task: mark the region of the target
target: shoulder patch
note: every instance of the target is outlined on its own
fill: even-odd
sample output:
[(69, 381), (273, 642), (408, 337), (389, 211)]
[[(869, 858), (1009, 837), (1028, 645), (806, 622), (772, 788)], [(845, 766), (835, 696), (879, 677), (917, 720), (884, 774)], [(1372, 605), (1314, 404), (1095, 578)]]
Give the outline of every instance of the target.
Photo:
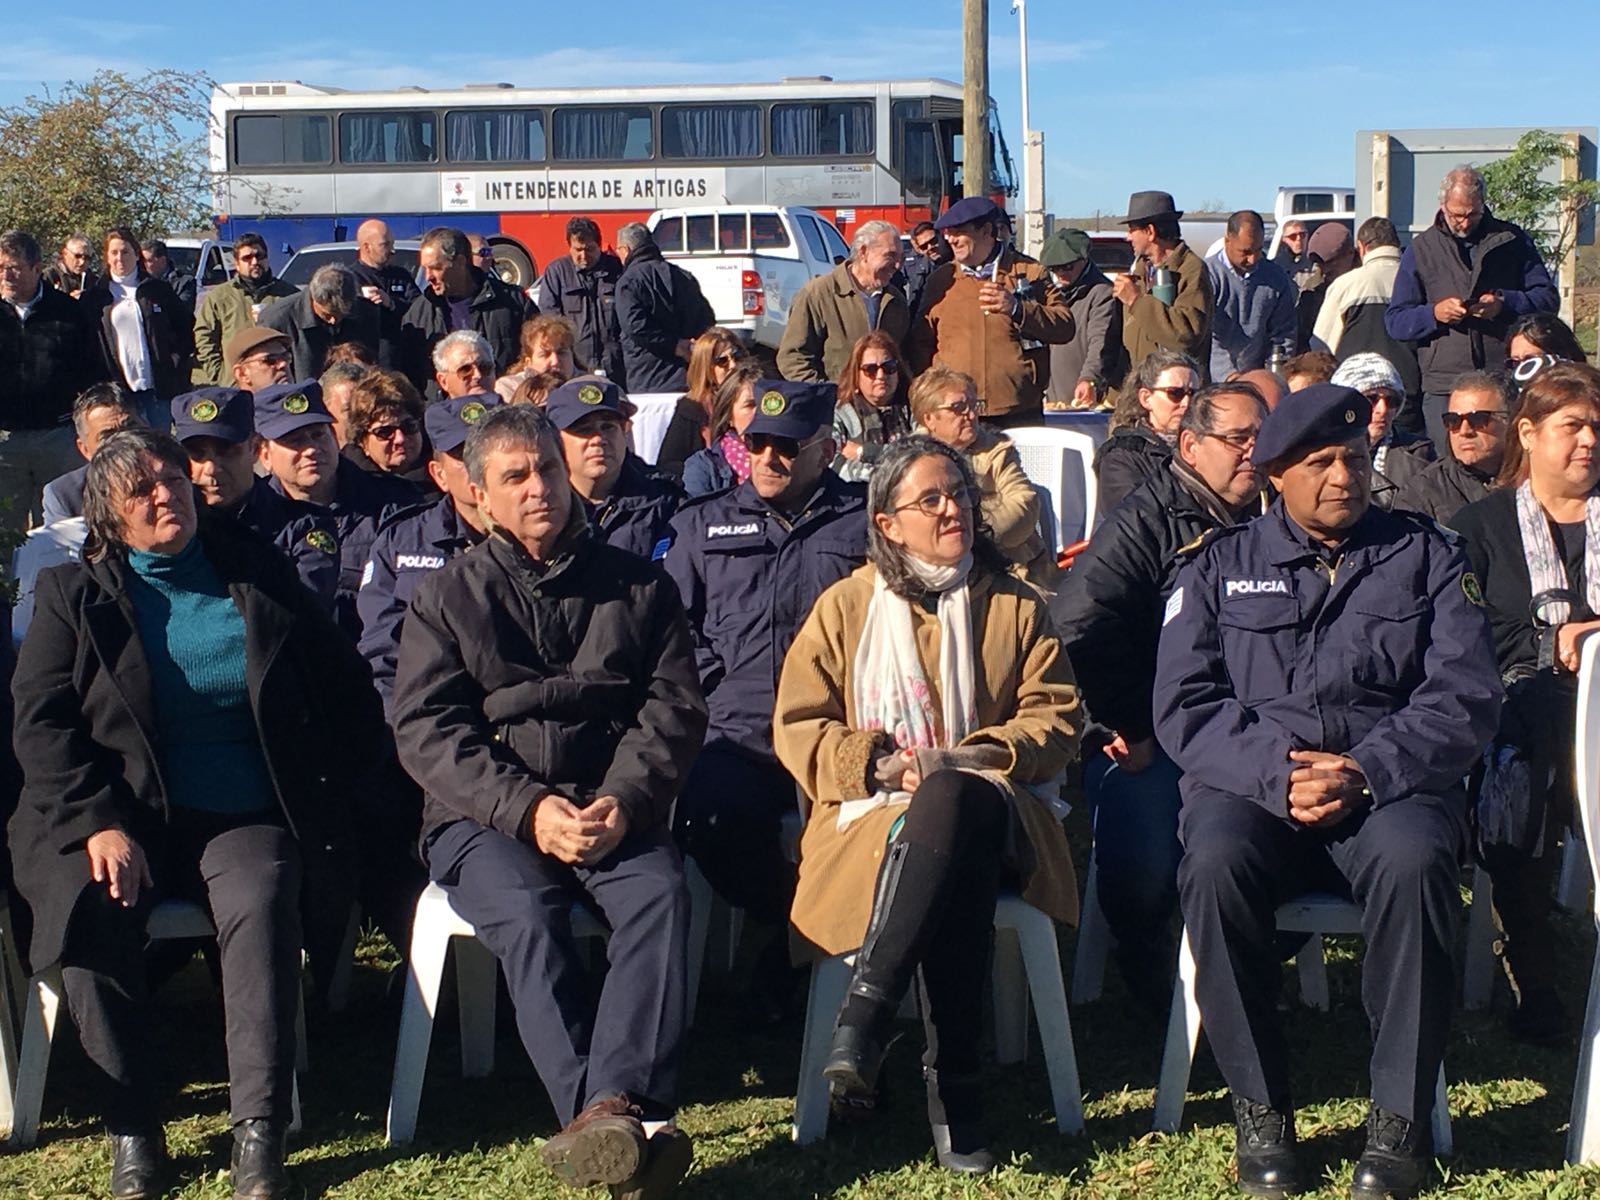
[(672, 546), (674, 539), (670, 532), (658, 540), (652, 550), (651, 561), (662, 561)]
[(1184, 595), (1184, 589), (1180, 586), (1172, 594), (1166, 602), (1162, 623), (1163, 627), (1177, 617), (1182, 611)]
[(1461, 584), (1464, 595), (1468, 602), (1477, 607), (1484, 607), (1485, 603), (1480, 584), (1473, 572), (1468, 571), (1463, 574)]
[(315, 549), (325, 554), (336, 555), (339, 551), (338, 543), (333, 534), (324, 528), (316, 527), (306, 532), (304, 540)]

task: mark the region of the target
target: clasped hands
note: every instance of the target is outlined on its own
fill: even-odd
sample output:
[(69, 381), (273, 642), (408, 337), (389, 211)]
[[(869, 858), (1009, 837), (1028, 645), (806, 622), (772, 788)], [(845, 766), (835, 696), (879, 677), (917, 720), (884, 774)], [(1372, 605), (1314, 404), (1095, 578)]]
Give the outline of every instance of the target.
[(626, 834), (628, 826), (627, 817), (615, 796), (600, 796), (585, 808), (579, 808), (566, 798), (550, 791), (536, 801), (530, 819), (533, 842), (539, 850), (561, 862), (571, 865), (593, 866), (612, 852)]
[(1371, 802), (1370, 791), (1360, 767), (1348, 756), (1313, 750), (1292, 750), (1287, 757), (1298, 765), (1289, 775), (1288, 814), (1293, 820), (1308, 826), (1326, 828), (1337, 824)]

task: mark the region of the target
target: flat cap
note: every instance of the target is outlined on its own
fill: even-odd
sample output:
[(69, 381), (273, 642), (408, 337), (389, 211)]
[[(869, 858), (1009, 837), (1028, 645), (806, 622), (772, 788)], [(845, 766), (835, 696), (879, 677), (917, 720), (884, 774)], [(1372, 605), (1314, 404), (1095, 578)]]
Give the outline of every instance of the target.
[(313, 379), (295, 383), (277, 384), (254, 392), (256, 433), (269, 440), (276, 440), (306, 425), (335, 423), (324, 404), (321, 385)]
[(234, 445), (247, 441), (254, 432), (253, 397), (249, 391), (232, 387), (205, 386), (175, 397), (170, 406), (174, 435), (180, 441), (193, 437), (213, 437)]
[(745, 430), (745, 435), (764, 434), (804, 440), (813, 436), (824, 426), (831, 426), (837, 402), (837, 386), (832, 383), (801, 382), (777, 379), (759, 379), (754, 385), (756, 413)]
[(464, 444), (472, 428), (480, 422), (487, 412), (503, 403), (498, 393), (491, 391), (444, 398), (429, 404), (425, 411), (424, 422), (428, 437), (434, 449), (452, 453), (459, 451)]
[(1312, 232), (1308, 240), (1307, 252), (1323, 262), (1334, 262), (1354, 253), (1351, 231), (1341, 221), (1325, 221)]
[(942, 231), (982, 220), (993, 220), (1002, 215), (1001, 211), (993, 201), (986, 197), (974, 196), (959, 200), (935, 221), (935, 228)]
[(1372, 403), (1358, 391), (1340, 384), (1315, 384), (1286, 396), (1266, 417), (1257, 436), (1251, 460), (1259, 466), (1267, 466), (1285, 459), (1299, 451), (1366, 438)]
[(1039, 264), (1046, 268), (1064, 267), (1072, 265), (1089, 256), (1090, 236), (1083, 230), (1072, 228), (1057, 229), (1043, 244), (1038, 257)]
[(261, 326), (249, 326), (234, 333), (227, 341), (224, 347), (224, 360), (226, 367), (230, 370), (243, 358), (261, 346), (274, 342), (281, 342), (287, 351), (291, 345), (290, 338), (285, 334), (277, 330)]
[(598, 411), (606, 411), (625, 419), (633, 415), (635, 408), (615, 383), (601, 376), (586, 375), (574, 378), (551, 391), (545, 401), (545, 408), (548, 416), (558, 429), (567, 430), (586, 417)]

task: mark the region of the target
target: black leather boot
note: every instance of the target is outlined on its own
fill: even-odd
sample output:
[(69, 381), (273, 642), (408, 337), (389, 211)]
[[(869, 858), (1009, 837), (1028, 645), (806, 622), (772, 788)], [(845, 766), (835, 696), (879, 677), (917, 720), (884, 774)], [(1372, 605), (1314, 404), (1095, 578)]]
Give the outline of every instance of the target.
[(927, 1088), (930, 1123), (937, 1162), (941, 1168), (964, 1174), (985, 1174), (995, 1169), (996, 1159), (986, 1146), (981, 1120), (980, 1082), (977, 1074), (955, 1074), (924, 1066), (924, 1075)]
[(1268, 1105), (1233, 1096), (1232, 1101), (1236, 1124), (1236, 1164), (1239, 1188), (1245, 1195), (1273, 1198), (1290, 1196), (1304, 1189), (1304, 1179), (1298, 1158), (1293, 1113), (1274, 1109)]
[(1367, 1146), (1354, 1171), (1350, 1194), (1353, 1200), (1408, 1200), (1416, 1195), (1426, 1183), (1432, 1156), (1430, 1131), (1426, 1120), (1413, 1122), (1372, 1105), (1367, 1122)]
[(152, 1200), (162, 1194), (161, 1179), (166, 1167), (166, 1154), (162, 1130), (158, 1127), (144, 1132), (110, 1132), (112, 1159), (110, 1187), (113, 1200)]
[(234, 1143), (231, 1156), (230, 1173), (235, 1200), (284, 1200), (294, 1194), (285, 1167), (287, 1128), (282, 1124), (262, 1119), (243, 1121), (234, 1126)]

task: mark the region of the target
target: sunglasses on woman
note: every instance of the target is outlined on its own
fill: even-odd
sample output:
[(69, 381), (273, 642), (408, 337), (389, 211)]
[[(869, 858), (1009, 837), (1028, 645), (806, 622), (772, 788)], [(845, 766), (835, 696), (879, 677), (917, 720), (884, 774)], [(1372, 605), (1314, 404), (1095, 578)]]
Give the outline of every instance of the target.
[(986, 412), (986, 403), (981, 400), (972, 400), (962, 399), (934, 410), (948, 412), (958, 416), (974, 415), (981, 416)]
[(1445, 412), (1439, 415), (1447, 433), (1457, 433), (1464, 424), (1474, 431), (1482, 432), (1490, 429), (1507, 415), (1504, 410), (1475, 410), (1467, 412)]
[(881, 374), (898, 374), (901, 366), (897, 360), (890, 359), (875, 363), (862, 363), (859, 368), (867, 377), (875, 379)]
[(413, 418), (407, 418), (398, 422), (374, 426), (368, 430), (369, 435), (385, 442), (391, 439), (398, 433), (402, 433), (408, 437), (418, 434), (421, 428), (421, 423)]
[(1184, 386), (1173, 386), (1169, 387), (1153, 387), (1151, 391), (1165, 394), (1172, 403), (1180, 403), (1191, 399), (1196, 393), (1197, 389)]
[(748, 354), (741, 350), (730, 350), (714, 356), (712, 361), (716, 366), (725, 367), (733, 365), (743, 361), (748, 358)]

